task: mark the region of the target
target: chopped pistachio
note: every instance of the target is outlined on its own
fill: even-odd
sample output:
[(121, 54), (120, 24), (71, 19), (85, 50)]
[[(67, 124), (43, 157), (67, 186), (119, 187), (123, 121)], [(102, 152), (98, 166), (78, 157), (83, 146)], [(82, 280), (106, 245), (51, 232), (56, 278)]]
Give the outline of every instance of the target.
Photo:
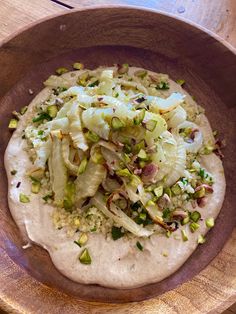
[(13, 130), (15, 130), (16, 129), (18, 124), (18, 120), (14, 119), (11, 119), (8, 126), (8, 129)]
[(29, 175), (31, 179), (31, 180), (35, 181), (39, 181), (43, 178), (44, 174), (44, 170), (43, 168), (39, 168), (35, 170), (34, 170), (29, 173)]
[(89, 252), (87, 248), (85, 248), (82, 252), (79, 257), (79, 259), (82, 264), (86, 264), (87, 265), (91, 264), (91, 258)]
[(55, 118), (57, 114), (58, 110), (57, 106), (55, 105), (51, 105), (47, 107), (47, 112), (51, 118)]
[(12, 176), (13, 175), (14, 175), (18, 172), (15, 170), (13, 170), (10, 172)]
[(28, 107), (29, 106), (25, 106), (20, 109), (20, 114), (23, 115), (25, 115), (23, 114), (27, 111)]
[(19, 198), (20, 202), (23, 203), (29, 203), (30, 201), (29, 197), (26, 195), (22, 193), (20, 193)]
[(95, 151), (93, 155), (92, 154), (91, 159), (94, 163), (99, 164), (103, 164), (104, 162), (104, 158), (102, 154), (98, 151)]
[(213, 131), (213, 135), (215, 138), (218, 134), (218, 131), (216, 130)]
[(168, 257), (168, 252), (165, 251), (161, 254), (165, 257)]
[(142, 160), (138, 162), (140, 163), (139, 164), (140, 168), (144, 168), (146, 165), (146, 161)]
[(129, 64), (125, 63), (127, 64), (123, 64), (120, 66), (118, 66), (118, 71), (117, 69), (118, 74), (124, 74), (128, 72), (129, 68)]
[(200, 226), (200, 225), (194, 222), (193, 222), (189, 225), (191, 232), (195, 232)]
[(197, 211), (195, 211), (191, 213), (190, 216), (191, 220), (197, 223), (201, 217), (201, 214)]
[(141, 251), (143, 251), (143, 247), (141, 243), (138, 241), (136, 243), (137, 248)]
[(151, 206), (155, 206), (156, 204), (151, 200), (150, 200), (146, 203), (146, 207)]
[(148, 159), (147, 153), (146, 153), (144, 149), (141, 149), (138, 154), (138, 156), (141, 160), (145, 160), (144, 161)]
[(176, 185), (172, 186), (171, 191), (172, 191), (174, 195), (180, 195), (182, 192), (182, 190), (178, 184), (174, 184)]
[(153, 132), (155, 130), (157, 123), (157, 121), (155, 120), (151, 120), (153, 119), (149, 120), (144, 124), (144, 126), (148, 131)]
[(100, 139), (100, 138), (96, 133), (92, 131), (88, 131), (86, 134), (86, 138), (90, 141), (95, 143), (99, 141)]
[(193, 197), (196, 199), (201, 198), (203, 198), (205, 196), (206, 192), (204, 187), (200, 187), (202, 188), (200, 189), (194, 193)]
[(80, 236), (80, 237), (78, 241), (74, 241), (75, 243), (81, 247), (81, 246), (85, 245), (88, 240), (88, 237), (86, 233), (82, 233)]
[(79, 76), (76, 83), (81, 86), (84, 86), (85, 87), (87, 83), (87, 79), (89, 78), (89, 73), (87, 72), (85, 72)]
[(31, 192), (35, 194), (38, 194), (40, 190), (41, 184), (40, 182), (32, 182), (31, 188)]
[(188, 238), (185, 230), (181, 230), (182, 237), (183, 241), (188, 241)]
[(79, 174), (81, 174), (85, 172), (87, 165), (88, 161), (87, 163), (87, 158), (84, 158), (81, 162), (79, 166), (78, 173)]
[(177, 81), (175, 82), (181, 86), (185, 84), (185, 80), (181, 79), (177, 79), (179, 80), (175, 80)]
[(140, 150), (145, 148), (145, 140), (141, 140), (141, 141), (134, 145), (133, 149), (134, 151), (134, 153), (138, 153)]
[(184, 225), (188, 223), (189, 223), (190, 219), (189, 215), (188, 217), (184, 218), (181, 222), (182, 225)]
[(213, 146), (208, 145), (204, 147), (203, 153), (207, 155), (212, 153), (214, 151), (215, 147)]
[(141, 183), (141, 181), (139, 177), (135, 175), (132, 174), (130, 177), (130, 182), (128, 183), (132, 186), (137, 187), (137, 185)]
[(135, 125), (139, 125), (143, 120), (145, 116), (145, 111), (146, 113), (145, 109), (141, 109), (143, 110), (140, 110), (138, 114), (134, 117), (134, 121), (133, 119)]
[(61, 75), (68, 72), (68, 69), (64, 67), (59, 67), (61, 68), (56, 69), (55, 73), (56, 71), (56, 74)]
[(146, 188), (145, 189), (146, 192), (152, 192), (155, 188), (155, 186), (153, 185), (151, 185)]
[(46, 202), (54, 197), (53, 196), (52, 194), (48, 194), (43, 197), (41, 198)]
[(84, 64), (83, 64), (79, 62), (75, 62), (73, 65), (73, 68), (76, 70), (80, 70), (84, 68)]
[(125, 177), (130, 177), (131, 175), (130, 171), (126, 168), (125, 169), (117, 170), (116, 173), (118, 176)]
[(158, 199), (160, 197), (163, 195), (163, 186), (160, 186), (154, 189), (154, 193)]
[(117, 117), (113, 117), (111, 121), (111, 125), (112, 129), (117, 130), (121, 129), (121, 128), (125, 127), (125, 124)]
[(164, 192), (163, 190), (164, 194), (167, 194), (170, 198), (172, 196), (172, 192), (170, 187), (168, 187), (164, 188)]
[(169, 238), (170, 238), (170, 237), (172, 233), (170, 230), (167, 230), (166, 233), (166, 237)]
[(214, 224), (214, 218), (207, 218), (205, 222), (207, 227), (210, 228), (214, 227), (215, 222)]
[(202, 244), (206, 242), (206, 240), (204, 236), (203, 235), (199, 235), (198, 238), (198, 244)]
[(147, 71), (145, 70), (136, 70), (138, 71), (134, 72), (134, 75), (138, 77), (143, 79), (147, 74)]

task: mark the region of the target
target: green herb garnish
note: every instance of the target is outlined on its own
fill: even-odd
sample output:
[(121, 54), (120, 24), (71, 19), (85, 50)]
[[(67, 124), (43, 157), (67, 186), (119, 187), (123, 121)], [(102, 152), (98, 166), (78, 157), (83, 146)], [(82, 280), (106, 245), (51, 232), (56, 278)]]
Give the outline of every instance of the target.
[(44, 112), (43, 112), (36, 117), (31, 120), (35, 123), (38, 122), (45, 120), (51, 121), (52, 119), (52, 118), (48, 113)]
[(143, 247), (141, 243), (138, 241), (136, 243), (137, 248), (141, 251), (143, 251)]
[(168, 90), (169, 88), (169, 83), (167, 82), (161, 81), (156, 87), (157, 90)]
[(98, 86), (99, 82), (99, 80), (97, 80), (93, 82), (88, 85), (88, 87), (93, 87)]
[(114, 226), (113, 225), (111, 232), (111, 233), (113, 240), (116, 240), (124, 236), (124, 233), (120, 230), (122, 229)]
[(100, 139), (99, 135), (98, 135), (94, 132), (92, 131), (88, 131), (86, 134), (86, 138), (90, 141), (95, 143), (99, 141)]

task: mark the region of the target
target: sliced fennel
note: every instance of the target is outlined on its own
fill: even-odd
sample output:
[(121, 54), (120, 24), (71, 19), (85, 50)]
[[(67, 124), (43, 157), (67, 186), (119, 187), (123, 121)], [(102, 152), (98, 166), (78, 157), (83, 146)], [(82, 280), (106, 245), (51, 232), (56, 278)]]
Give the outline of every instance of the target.
[(142, 227), (137, 224), (122, 211), (118, 206), (112, 205), (112, 209), (110, 210), (108, 209), (104, 200), (103, 199), (103, 195), (99, 193), (97, 193), (93, 199), (91, 203), (104, 213), (104, 215), (114, 220), (114, 222), (123, 227), (135, 235), (139, 237), (147, 237), (153, 234), (153, 232)]
[(65, 189), (67, 182), (67, 172), (66, 167), (63, 160), (62, 153), (61, 142), (60, 133), (56, 131), (52, 131), (51, 134), (52, 139), (51, 152), (49, 159), (48, 165), (49, 167), (50, 178), (52, 189), (54, 193), (54, 202), (57, 206), (62, 207), (63, 205), (65, 193)]
[[(93, 70), (79, 70), (72, 73), (68, 72), (59, 76), (51, 75), (45, 84), (51, 92), (51, 96), (38, 105), (33, 123), (26, 127), (24, 135), (27, 141), (33, 164), (32, 173), (40, 171), (40, 179), (31, 176), (31, 180), (36, 180), (43, 190), (43, 177), (50, 181), (49, 185), (54, 205), (63, 208), (71, 213), (77, 210), (83, 212), (92, 205), (99, 210), (117, 226), (121, 227), (139, 237), (146, 237), (152, 234), (151, 228), (142, 227), (151, 224), (158, 224), (168, 231), (173, 231), (171, 224), (175, 218), (170, 211), (182, 205), (172, 203), (172, 197), (179, 197), (185, 190), (196, 198), (200, 194), (195, 191), (196, 182), (206, 184), (206, 180), (201, 172), (201, 167), (195, 168), (198, 156), (202, 151), (205, 135), (199, 127), (200, 122), (189, 122), (188, 97), (179, 92), (171, 93), (172, 87), (167, 75), (150, 73), (141, 69), (132, 71), (127, 64), (120, 67), (100, 68)], [(113, 201), (114, 191), (118, 191), (125, 197), (117, 202)], [(104, 200), (112, 198), (111, 204)], [(207, 183), (212, 184), (213, 180), (208, 179)], [(48, 115), (53, 107), (53, 114)], [(176, 211), (184, 216), (182, 211)]]
[(87, 165), (86, 169), (82, 174), (78, 175), (76, 181), (75, 180), (76, 190), (76, 202), (79, 204), (81, 200), (83, 200), (88, 197), (91, 197), (95, 195), (99, 186), (102, 182), (106, 176), (106, 169), (102, 166), (104, 165), (97, 164), (91, 161), (89, 161)]

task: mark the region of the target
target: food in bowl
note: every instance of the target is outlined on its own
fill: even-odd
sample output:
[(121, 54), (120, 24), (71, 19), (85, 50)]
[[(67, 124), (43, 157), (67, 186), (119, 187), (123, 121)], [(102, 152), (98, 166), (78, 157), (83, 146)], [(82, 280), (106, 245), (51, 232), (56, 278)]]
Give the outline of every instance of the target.
[(9, 124), (10, 128), (15, 129), (5, 153), (5, 165), (9, 182), (8, 191), (9, 206), (13, 217), (26, 239), (40, 245), (48, 251), (56, 268), (67, 277), (77, 282), (117, 288), (132, 288), (160, 281), (176, 271), (205, 239), (205, 234), (214, 224), (223, 202), (225, 191), (225, 178), (221, 160), (215, 153), (215, 140), (213, 132), (201, 106), (182, 88), (183, 80), (173, 81), (166, 74), (156, 73), (124, 64), (111, 67), (100, 67), (94, 70), (84, 69), (82, 63), (75, 63), (73, 72), (61, 67), (44, 82), (45, 87), (28, 106), (23, 108)]

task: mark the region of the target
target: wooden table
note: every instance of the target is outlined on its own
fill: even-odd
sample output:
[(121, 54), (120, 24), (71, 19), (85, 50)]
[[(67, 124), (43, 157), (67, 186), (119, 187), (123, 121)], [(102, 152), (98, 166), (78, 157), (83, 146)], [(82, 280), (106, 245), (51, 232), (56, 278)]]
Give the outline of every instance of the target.
[[(171, 13), (199, 24), (204, 27), (216, 33), (232, 45), (236, 47), (236, 0), (125, 0), (39, 0), (0, 0), (0, 40), (3, 40), (21, 28), (43, 17), (75, 8), (88, 6), (94, 4), (126, 4), (149, 7)], [(83, 304), (75, 307), (82, 313), (102, 313), (106, 312), (113, 313), (189, 313), (221, 313), (236, 301), (236, 248), (236, 228), (231, 237), (219, 255), (213, 260), (211, 264), (192, 280), (179, 287), (173, 291), (167, 293), (158, 298), (143, 302), (117, 306), (107, 305), (101, 305), (98, 310), (97, 305), (88, 304)], [(225, 311), (225, 314), (236, 313), (236, 304), (229, 309)], [(176, 300), (175, 305), (171, 301)]]

